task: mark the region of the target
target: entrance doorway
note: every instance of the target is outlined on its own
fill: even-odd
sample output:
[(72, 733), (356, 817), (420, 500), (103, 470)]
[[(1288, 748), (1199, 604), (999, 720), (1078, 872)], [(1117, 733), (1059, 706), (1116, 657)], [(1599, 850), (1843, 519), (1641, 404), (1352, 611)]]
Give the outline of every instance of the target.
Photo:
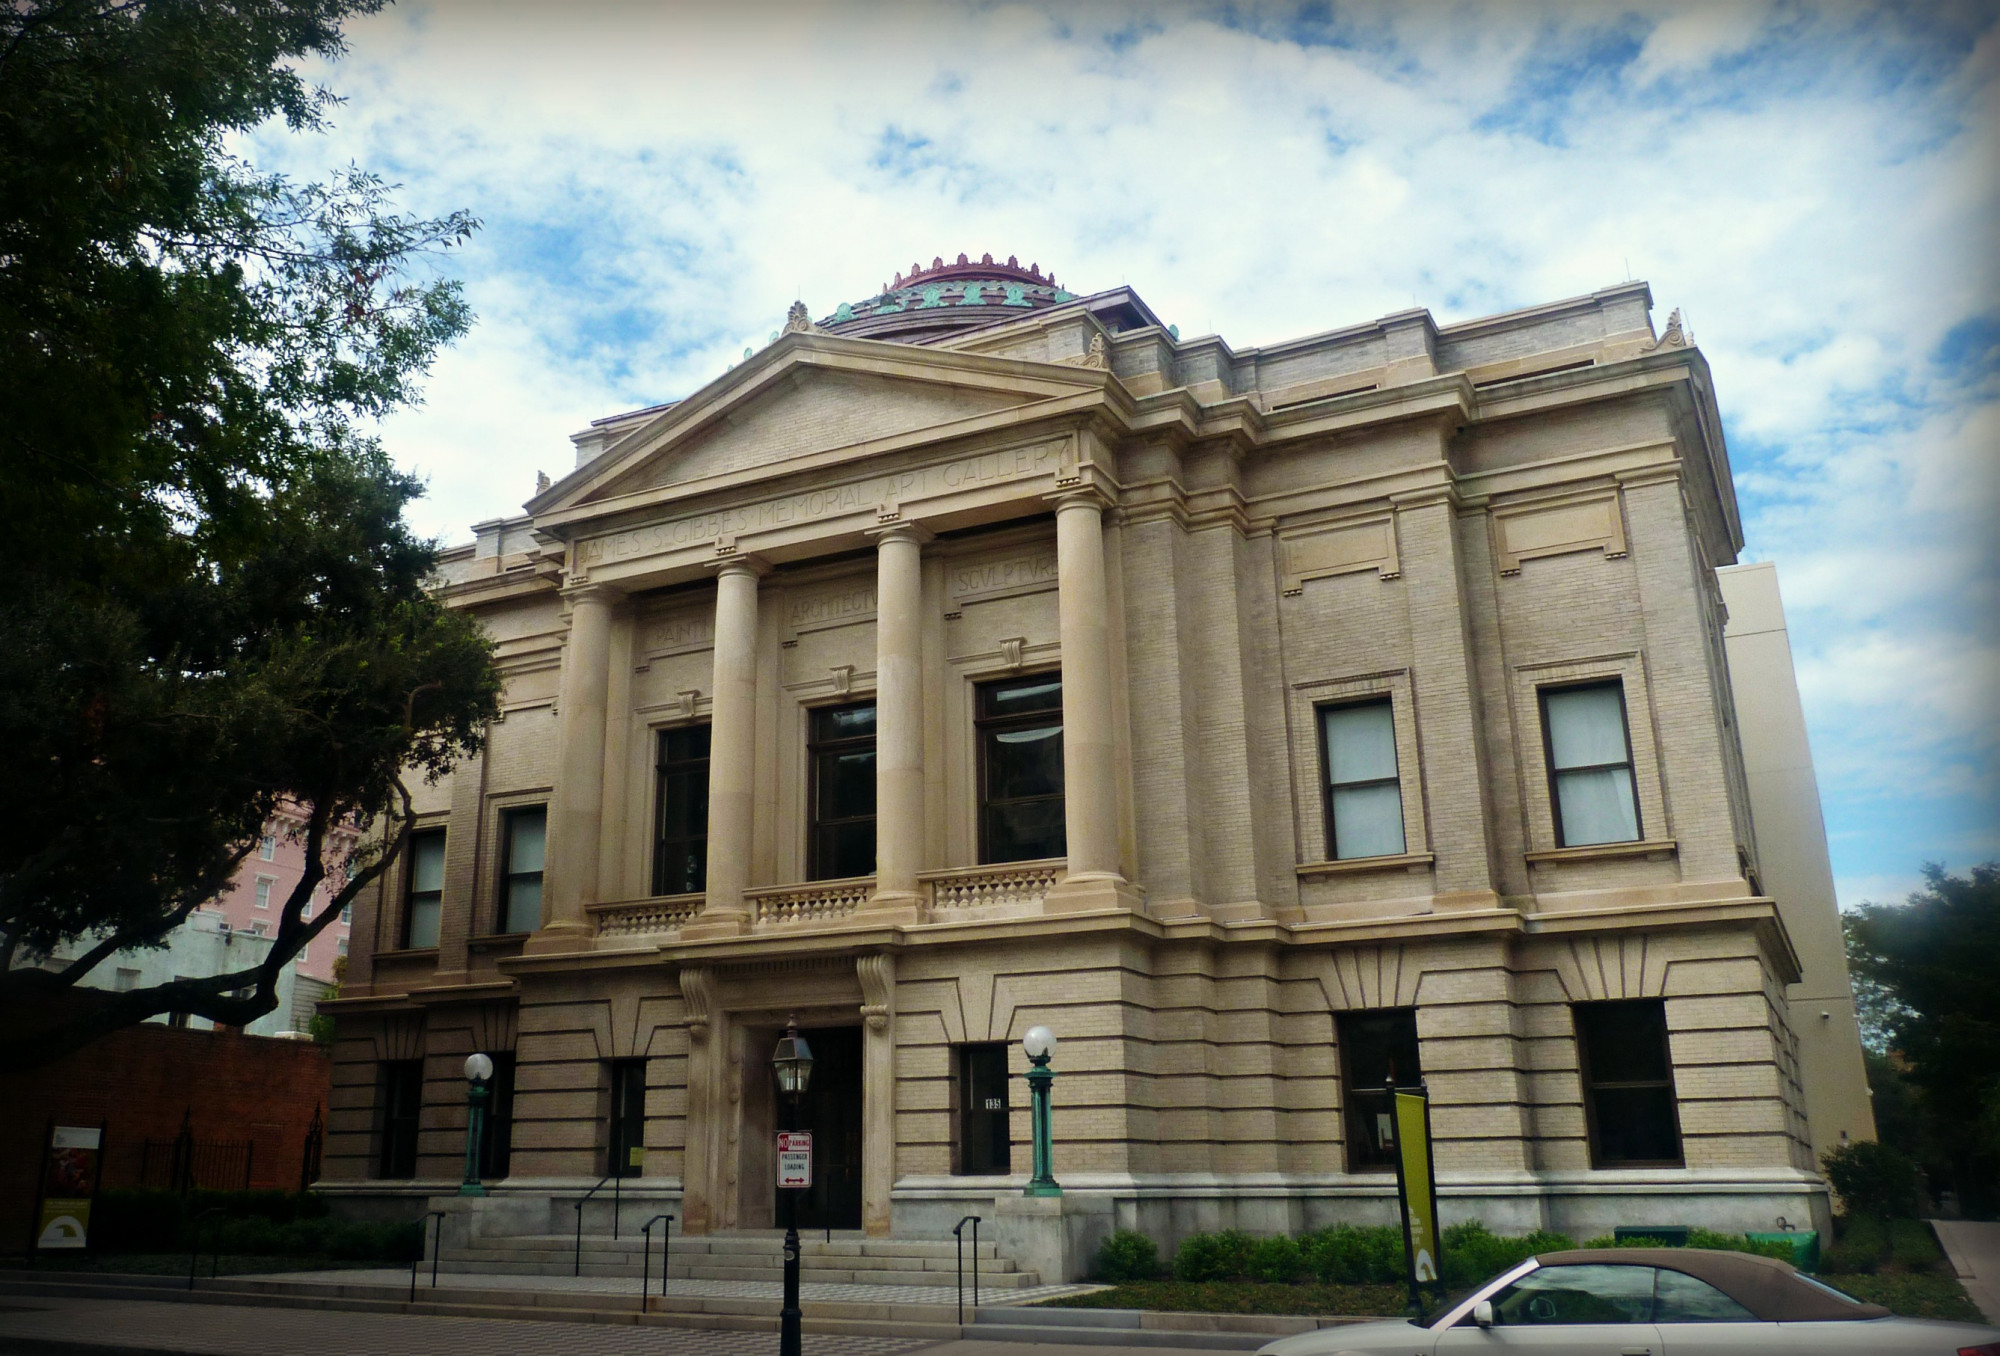
[[(813, 1133), (813, 1184), (809, 1190), (797, 1193), (797, 1224), (802, 1229), (859, 1229), (862, 1222), (862, 1143), (863, 1087), (862, 1034), (860, 1026), (802, 1029), (815, 1059), (808, 1091), (798, 1107), (796, 1128)], [(786, 1216), (782, 1190), (774, 1202), (773, 1218), (781, 1227)], [(779, 1107), (780, 1125), (790, 1112), (788, 1107)]]

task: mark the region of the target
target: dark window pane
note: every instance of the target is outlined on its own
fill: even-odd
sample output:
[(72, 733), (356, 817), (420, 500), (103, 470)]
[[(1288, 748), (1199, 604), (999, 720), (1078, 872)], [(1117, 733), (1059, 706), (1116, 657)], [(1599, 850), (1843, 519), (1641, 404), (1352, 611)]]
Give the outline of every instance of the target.
[(876, 844), (875, 823), (872, 818), (863, 821), (820, 825), (817, 830), (816, 879), (837, 879), (874, 874)]
[(1679, 1164), (1682, 1159), (1663, 1000), (1634, 1000), (1574, 1005), (1573, 1010), (1594, 1167)]
[(1670, 1067), (1662, 1004), (1648, 1002), (1596, 1004), (1582, 1010), (1587, 1029), (1586, 1052), (1588, 1074), (1594, 1083), (1668, 1079)]
[(657, 895), (696, 893), (704, 889), (707, 836), (710, 726), (700, 725), (667, 730), (660, 735), (653, 891)]
[(990, 799), (1011, 799), (1062, 794), (1063, 787), (1062, 726), (1037, 724), (1029, 727), (994, 730), (987, 750), (988, 764), (987, 788)]
[(499, 926), (503, 933), (531, 932), (540, 927), (544, 862), (546, 847), (547, 813), (545, 805), (509, 810), (504, 817), (504, 855)]
[(813, 712), (815, 742), (826, 742), (851, 738), (872, 738), (876, 732), (876, 707), (872, 704), (835, 708), (821, 708)]
[(1066, 849), (1065, 804), (1059, 799), (987, 806), (985, 822), (988, 862), (1026, 861), (1065, 855)]
[(516, 1055), (512, 1052), (491, 1052), (494, 1071), (488, 1082), (488, 1097), (481, 1139), (479, 1172), (482, 1178), (505, 1178), (510, 1174), (511, 1142)]
[(1338, 1023), (1349, 1172), (1391, 1169), (1394, 1163), (1393, 1103), (1385, 1088), (1392, 1081), (1399, 1087), (1415, 1087), (1422, 1079), (1414, 1009), (1393, 1009), (1339, 1014)]
[(822, 753), (819, 762), (819, 817), (823, 820), (844, 819), (874, 814), (876, 789), (875, 764), (876, 756), (873, 748)]
[(643, 1172), (646, 1075), (646, 1061), (641, 1059), (611, 1061), (611, 1109), (606, 1170), (609, 1174), (624, 1177), (639, 1177)]
[(983, 685), (978, 689), (978, 713), (981, 861), (995, 863), (1059, 856), (1066, 852), (1061, 678), (1056, 674), (1042, 674)]
[(1006, 1061), (1007, 1046), (998, 1042), (959, 1046), (959, 1149), (957, 1171), (965, 1176), (1011, 1173), (1010, 1121)]
[(378, 1084), (378, 1106), (381, 1119), (380, 1153), (378, 1165), (379, 1176), (385, 1178), (410, 1178), (416, 1174), (417, 1142), (422, 1099), (423, 1069), (422, 1060), (399, 1060), (383, 1062)]
[(1046, 711), (1060, 712), (1062, 708), (1062, 684), (1059, 676), (1046, 674), (1027, 679), (988, 684), (981, 688), (981, 716), (995, 717)]
[(1685, 1273), (1662, 1269), (1656, 1272), (1653, 1322), (1660, 1323), (1734, 1322), (1755, 1322), (1757, 1317), (1742, 1305), (1711, 1285)]

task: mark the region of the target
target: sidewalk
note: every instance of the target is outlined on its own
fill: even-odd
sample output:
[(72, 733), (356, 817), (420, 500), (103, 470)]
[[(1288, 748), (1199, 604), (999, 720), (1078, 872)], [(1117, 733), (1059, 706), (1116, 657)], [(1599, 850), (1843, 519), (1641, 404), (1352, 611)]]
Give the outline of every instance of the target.
[[(447, 1352), (455, 1356), (773, 1356), (777, 1343), (776, 1333), (383, 1314), (150, 1301), (9, 1296), (0, 1301), (0, 1350), (27, 1356), (306, 1356), (403, 1356)], [(1022, 1356), (1020, 1343), (972, 1340), (935, 1342), (806, 1332), (803, 1337), (803, 1356), (893, 1356), (921, 1350), (928, 1356)], [(1114, 1356), (1129, 1350), (1137, 1356), (1214, 1356), (1171, 1348), (1037, 1344), (1034, 1356)]]
[(2000, 1223), (1945, 1220), (1932, 1220), (1933, 1227), (1966, 1292), (1991, 1324), (2000, 1325)]

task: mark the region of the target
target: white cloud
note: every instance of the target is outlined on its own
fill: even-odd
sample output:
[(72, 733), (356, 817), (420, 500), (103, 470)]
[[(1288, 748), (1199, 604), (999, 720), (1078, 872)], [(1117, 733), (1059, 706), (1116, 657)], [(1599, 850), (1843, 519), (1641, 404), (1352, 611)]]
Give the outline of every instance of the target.
[[(1752, 554), (1780, 562), (1829, 811), (1836, 826), (1883, 788), (1981, 797), (1999, 821), (1991, 694), (2000, 690), (1996, 377), (1932, 362), (1955, 325), (2000, 312), (1991, 230), (1999, 205), (2000, 43), (1991, 11), (1693, 0), (1665, 4), (1343, 5), (1336, 9), (1035, 6), (495, 4), (402, 4), (353, 28), (353, 56), (324, 76), (351, 99), (334, 134), (313, 145), (260, 137), (259, 155), (309, 169), (350, 158), (386, 171), (424, 211), (469, 206), (489, 225), (459, 261), (481, 328), (438, 366), (427, 405), (390, 423), (391, 446), (432, 478), (425, 527), (458, 538), (470, 521), (516, 511), (535, 475), (568, 465), (567, 433), (612, 410), (687, 394), (768, 333), (797, 294), (820, 313), (939, 253), (1019, 252), (1081, 292), (1128, 281), (1185, 334), (1218, 332), (1241, 348), (1425, 304), (1446, 321), (1576, 294), (1634, 274), (1686, 313), (1713, 367), (1731, 436)], [(1848, 873), (1905, 869), (1934, 848), (1888, 831), (1835, 836)], [(2000, 854), (1999, 829), (1966, 850)]]

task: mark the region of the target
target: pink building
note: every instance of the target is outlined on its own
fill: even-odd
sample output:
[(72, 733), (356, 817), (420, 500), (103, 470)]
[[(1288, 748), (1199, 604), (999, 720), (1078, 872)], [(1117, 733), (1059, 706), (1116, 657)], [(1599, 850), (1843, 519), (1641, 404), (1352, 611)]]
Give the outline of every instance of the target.
[[(253, 848), (229, 886), (206, 907), (220, 911), (231, 928), (259, 936), (274, 935), (284, 904), (304, 874), (303, 816), (283, 806), (268, 821), (259, 844)], [(330, 984), (334, 982), (336, 959), (347, 954), (350, 921), (345, 915), (307, 945), (294, 962), (299, 974)], [(330, 872), (315, 892), (309, 915), (317, 917), (339, 885), (334, 872)], [(344, 856), (355, 840), (351, 830), (334, 834), (335, 856)]]

